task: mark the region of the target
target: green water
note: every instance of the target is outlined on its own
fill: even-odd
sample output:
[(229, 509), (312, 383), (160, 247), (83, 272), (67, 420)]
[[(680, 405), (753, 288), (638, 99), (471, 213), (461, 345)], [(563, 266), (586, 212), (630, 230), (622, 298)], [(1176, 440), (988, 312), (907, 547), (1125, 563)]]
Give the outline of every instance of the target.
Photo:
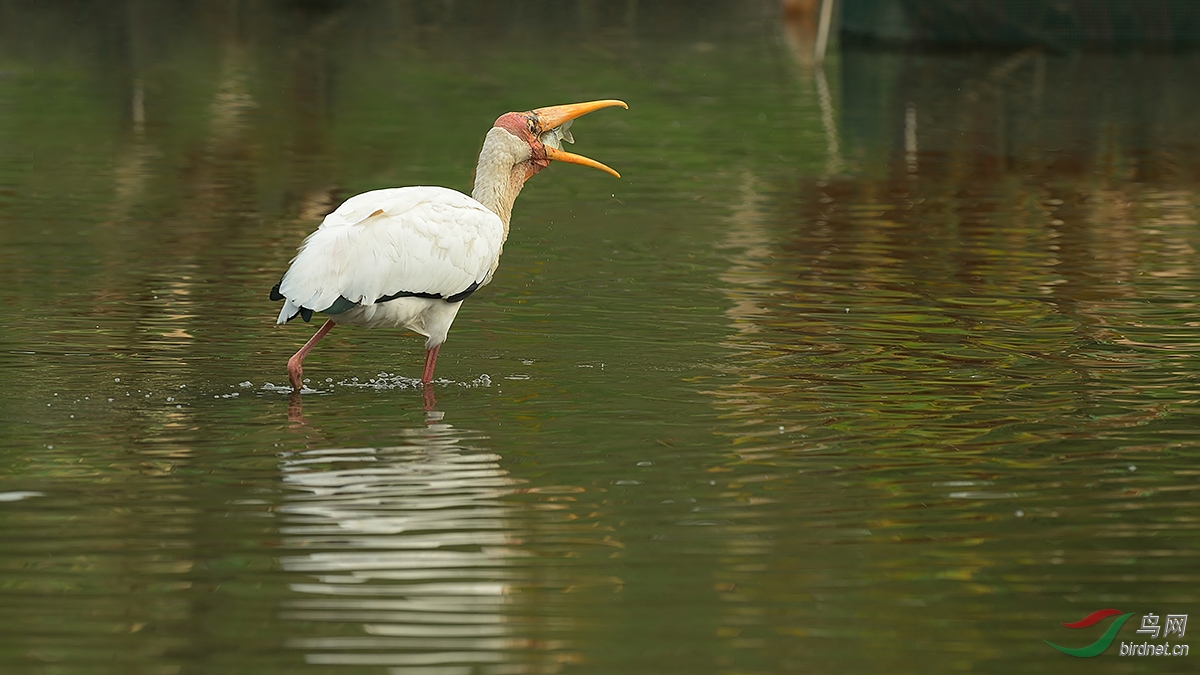
[[(0, 578), (0, 673), (351, 673), (398, 675), (549, 673), (694, 673), (1193, 672), (1197, 657), (1072, 659), (1044, 644), (1085, 647), (1105, 630), (1061, 627), (1103, 607), (1134, 614), (1117, 638), (1133, 643), (1143, 615), (1195, 612), (1200, 563), (1200, 337), (1200, 229), (1200, 55), (835, 53), (819, 74), (802, 66), (777, 23), (774, 3), (232, 3), (0, 4)], [(417, 387), (423, 339), (391, 330), (336, 329), (305, 362), (314, 394), (287, 396), (285, 363), (316, 325), (276, 326), (268, 293), (304, 236), (343, 198), (385, 185), (440, 184), (466, 191), (483, 132), (501, 112), (613, 96), (631, 104), (579, 120), (574, 149), (619, 169), (622, 180), (576, 166), (553, 166), (525, 186), (496, 280), (466, 302), (439, 360), (433, 412)]]

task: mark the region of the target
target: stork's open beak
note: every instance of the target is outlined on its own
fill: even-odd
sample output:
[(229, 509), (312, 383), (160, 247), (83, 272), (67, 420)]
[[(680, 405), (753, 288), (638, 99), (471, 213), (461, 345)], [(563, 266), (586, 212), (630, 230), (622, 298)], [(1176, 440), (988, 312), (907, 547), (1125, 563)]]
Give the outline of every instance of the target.
[[(529, 112), (535, 117), (538, 136), (558, 128), (576, 118), (603, 108), (619, 106), (628, 110), (628, 105), (621, 100), (599, 100), (588, 102), (540, 108)], [(619, 178), (619, 173), (598, 161), (554, 147), (545, 145), (546, 157), (551, 160), (581, 165), (599, 169)]]

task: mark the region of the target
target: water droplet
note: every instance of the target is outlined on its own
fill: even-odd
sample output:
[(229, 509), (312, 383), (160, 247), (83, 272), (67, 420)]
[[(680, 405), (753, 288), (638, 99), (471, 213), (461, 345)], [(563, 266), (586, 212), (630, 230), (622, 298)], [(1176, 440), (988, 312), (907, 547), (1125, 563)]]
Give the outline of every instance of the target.
[(655, 462), (651, 461), (640, 461), (635, 465), (640, 466), (653, 466)]
[(1128, 471), (1132, 472), (1137, 470), (1136, 466), (1131, 464), (1127, 466)]
[(117, 378), (114, 378), (114, 382), (120, 383), (119, 382), (121, 381), (119, 377), (115, 377)]
[(1022, 509), (1017, 509), (1014, 513), (1015, 516), (1019, 518), (1024, 517), (1025, 513)]

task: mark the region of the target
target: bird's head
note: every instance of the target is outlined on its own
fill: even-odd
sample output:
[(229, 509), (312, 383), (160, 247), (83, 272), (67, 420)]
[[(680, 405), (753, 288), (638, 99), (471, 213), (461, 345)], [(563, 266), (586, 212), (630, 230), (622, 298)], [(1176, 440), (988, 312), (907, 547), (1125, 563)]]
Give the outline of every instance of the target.
[(606, 172), (615, 177), (621, 177), (615, 170), (595, 160), (562, 150), (561, 141), (575, 142), (569, 130), (574, 119), (602, 108), (613, 107), (628, 108), (627, 104), (618, 100), (599, 100), (588, 102), (541, 108), (525, 112), (511, 112), (498, 117), (493, 128), (503, 129), (528, 145), (529, 149), (528, 163), (525, 169), (525, 180), (549, 166), (552, 160), (592, 167)]

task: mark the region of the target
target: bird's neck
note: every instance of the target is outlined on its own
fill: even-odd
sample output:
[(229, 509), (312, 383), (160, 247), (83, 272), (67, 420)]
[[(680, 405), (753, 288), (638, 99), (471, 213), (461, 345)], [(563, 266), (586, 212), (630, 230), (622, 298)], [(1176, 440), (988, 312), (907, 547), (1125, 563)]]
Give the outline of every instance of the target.
[(504, 226), (504, 236), (507, 237), (513, 205), (524, 183), (526, 176), (525, 165), (518, 159), (528, 155), (528, 146), (522, 141), (503, 129), (493, 128), (485, 139), (476, 169), (472, 197), (500, 217)]

